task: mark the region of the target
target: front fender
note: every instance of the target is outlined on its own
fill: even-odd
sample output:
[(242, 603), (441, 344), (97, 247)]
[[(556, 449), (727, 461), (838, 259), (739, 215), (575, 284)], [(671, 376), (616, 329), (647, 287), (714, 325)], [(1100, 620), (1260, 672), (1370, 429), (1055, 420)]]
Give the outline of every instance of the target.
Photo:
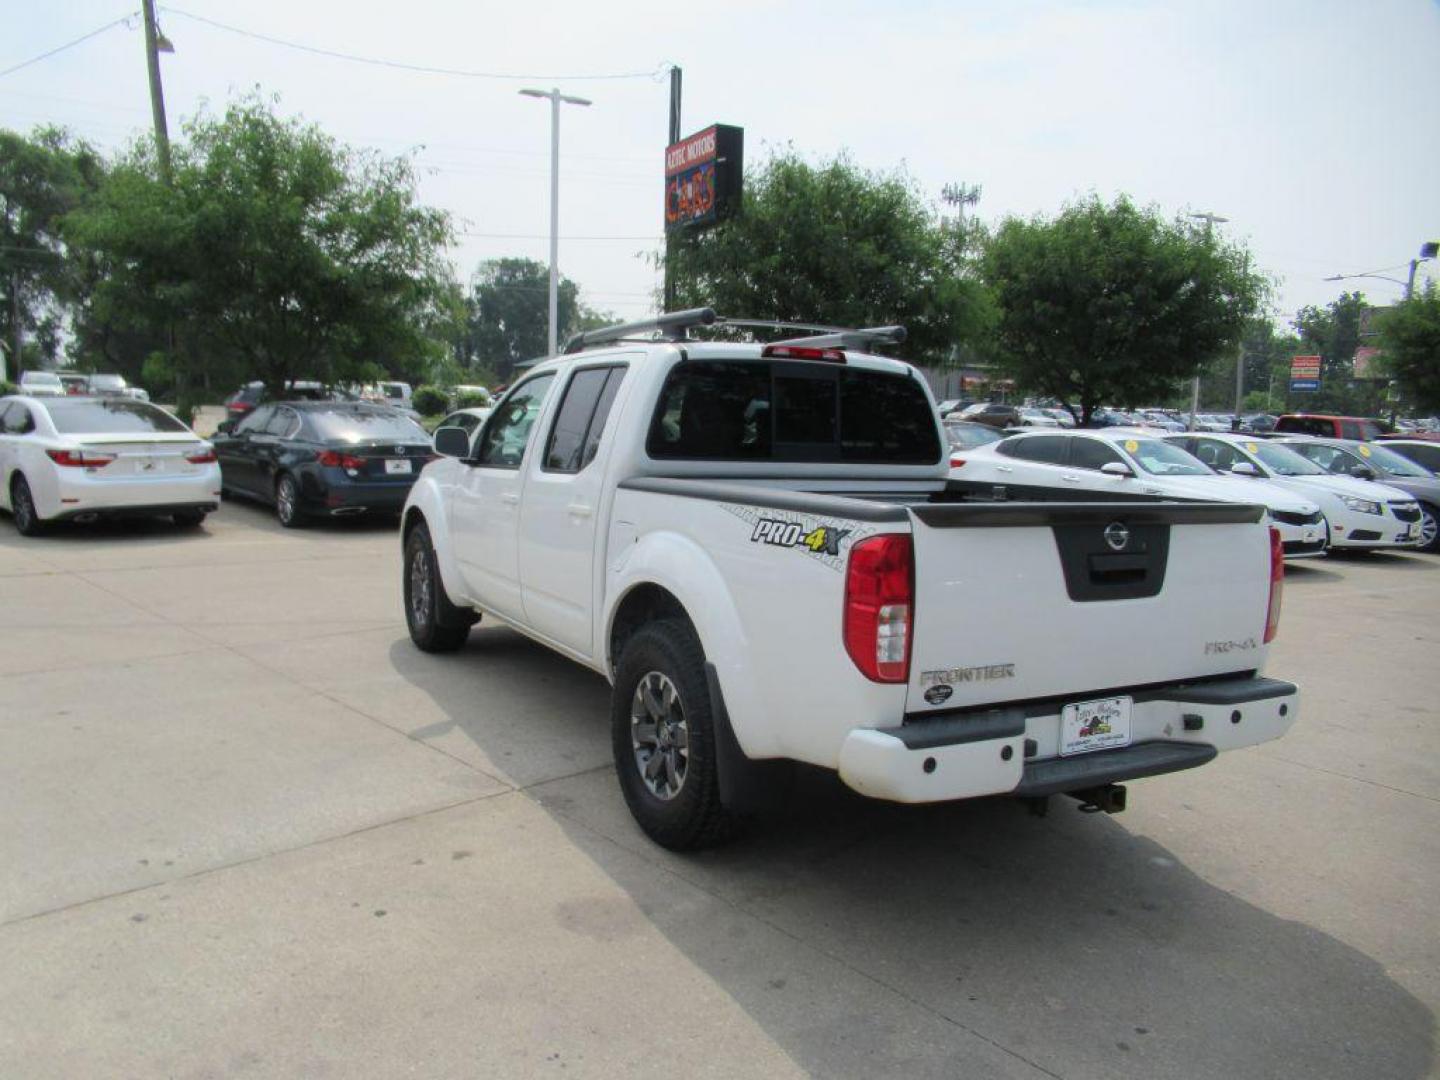
[(412, 486), (402, 514), (404, 525), (401, 532), (402, 552), (415, 516), (422, 518), (429, 531), (442, 584), (452, 602), (463, 605), (472, 603), (457, 561), (445, 511), (445, 490), (427, 467)]
[(744, 660), (749, 651), (747, 634), (725, 580), (709, 554), (694, 541), (676, 532), (648, 533), (625, 552), (619, 565), (606, 568), (609, 581), (602, 642), (605, 670), (610, 671), (618, 658), (609, 655), (610, 637), (616, 614), (627, 595), (641, 585), (656, 585), (668, 591), (681, 603), (696, 630), (708, 661), (714, 667), (737, 741), (748, 758), (778, 757), (782, 752), (766, 719), (753, 678), (747, 676)]

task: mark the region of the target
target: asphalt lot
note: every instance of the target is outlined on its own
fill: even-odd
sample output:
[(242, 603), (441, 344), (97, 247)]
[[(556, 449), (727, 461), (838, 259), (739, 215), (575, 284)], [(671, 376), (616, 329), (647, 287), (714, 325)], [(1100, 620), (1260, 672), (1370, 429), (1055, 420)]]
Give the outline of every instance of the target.
[(652, 847), (631, 823), (610, 772), (605, 682), (502, 628), (478, 628), (461, 655), (428, 658), (409, 646), (400, 612), (398, 543), (390, 529), (355, 521), (286, 533), (260, 508), (230, 502), (194, 534), (157, 524), (111, 526), (25, 541), (0, 524), (0, 1076), (461, 1076), (1352, 1077), (1434, 1076), (1440, 944), (1440, 559), (1412, 554), (1330, 560), (1290, 567), (1281, 632), (1268, 671), (1302, 684), (1302, 717), (1289, 737), (1184, 774), (1133, 783), (1125, 815), (1082, 815), (1064, 799), (1042, 820), (1004, 799), (923, 809), (867, 803), (821, 775), (804, 777), (789, 808), (744, 843), (694, 858)]

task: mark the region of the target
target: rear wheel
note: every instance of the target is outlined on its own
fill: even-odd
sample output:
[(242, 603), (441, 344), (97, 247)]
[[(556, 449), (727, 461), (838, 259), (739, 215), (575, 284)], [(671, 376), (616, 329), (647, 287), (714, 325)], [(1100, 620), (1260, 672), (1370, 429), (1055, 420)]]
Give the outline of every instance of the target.
[(11, 505), (13, 518), (16, 529), (21, 535), (31, 537), (42, 534), (45, 527), (39, 516), (28, 483), (23, 476), (17, 474), (11, 484)]
[(1419, 550), (1430, 552), (1440, 551), (1440, 511), (1433, 505), (1424, 502), (1420, 503), (1421, 520), (1418, 524), (1419, 541), (1417, 546)]
[(305, 518), (299, 504), (299, 488), (293, 476), (287, 473), (281, 475), (277, 482), (275, 491), (276, 499), (276, 513), (281, 526), (288, 528), (299, 528), (305, 524)]
[(653, 841), (672, 850), (693, 850), (721, 843), (737, 832), (738, 819), (721, 803), (716, 744), (710, 698), (704, 671), (704, 652), (692, 626), (684, 619), (662, 619), (642, 627), (626, 643), (617, 668), (612, 700), (612, 749), (622, 793), (635, 820)]
[(404, 603), (407, 625), (412, 641), (422, 650), (428, 652), (448, 652), (458, 650), (467, 639), (470, 628), (480, 618), (476, 612), (453, 604), (445, 591), (437, 566), (432, 542), (427, 526), (418, 523), (406, 538), (404, 550), (405, 566), (403, 582)]

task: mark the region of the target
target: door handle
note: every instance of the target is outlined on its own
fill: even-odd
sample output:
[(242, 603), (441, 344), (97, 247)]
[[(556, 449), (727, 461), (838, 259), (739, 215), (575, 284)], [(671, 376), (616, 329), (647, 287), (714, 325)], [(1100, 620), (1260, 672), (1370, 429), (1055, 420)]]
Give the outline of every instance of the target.
[(500, 500), (507, 505), (517, 505), (519, 501), (519, 494), (511, 492), (505, 492), (500, 495)]
[(572, 516), (584, 518), (590, 517), (593, 513), (593, 507), (582, 503), (572, 503), (567, 505), (567, 510)]
[(1080, 476), (1073, 474), (1062, 474), (1061, 479), (1066, 482), (1077, 483), (1080, 481)]

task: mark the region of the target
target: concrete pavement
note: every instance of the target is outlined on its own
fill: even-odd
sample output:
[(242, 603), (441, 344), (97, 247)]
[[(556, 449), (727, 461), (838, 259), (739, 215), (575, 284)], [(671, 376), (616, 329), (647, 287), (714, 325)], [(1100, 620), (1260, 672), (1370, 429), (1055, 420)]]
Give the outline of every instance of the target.
[(681, 858), (650, 845), (631, 823), (610, 772), (605, 682), (504, 629), (480, 627), (459, 656), (429, 658), (410, 647), (400, 615), (398, 543), (389, 529), (351, 521), (290, 533), (260, 508), (229, 502), (195, 534), (155, 524), (109, 526), (23, 541), (0, 521), (0, 1041), (0, 1076), (364, 1076), (592, 1075), (1090, 1077), (1420, 1077), (1432, 1075), (1440, 972), (1440, 677), (1440, 559), (1409, 554), (1292, 566), (1271, 672), (1302, 684), (1302, 718), (1286, 740), (1226, 756), (1203, 770), (1133, 784), (1130, 811), (1115, 818), (1082, 815), (1060, 799), (1044, 820), (1005, 800), (915, 809), (866, 802), (819, 773), (802, 775), (788, 809), (737, 846)]

